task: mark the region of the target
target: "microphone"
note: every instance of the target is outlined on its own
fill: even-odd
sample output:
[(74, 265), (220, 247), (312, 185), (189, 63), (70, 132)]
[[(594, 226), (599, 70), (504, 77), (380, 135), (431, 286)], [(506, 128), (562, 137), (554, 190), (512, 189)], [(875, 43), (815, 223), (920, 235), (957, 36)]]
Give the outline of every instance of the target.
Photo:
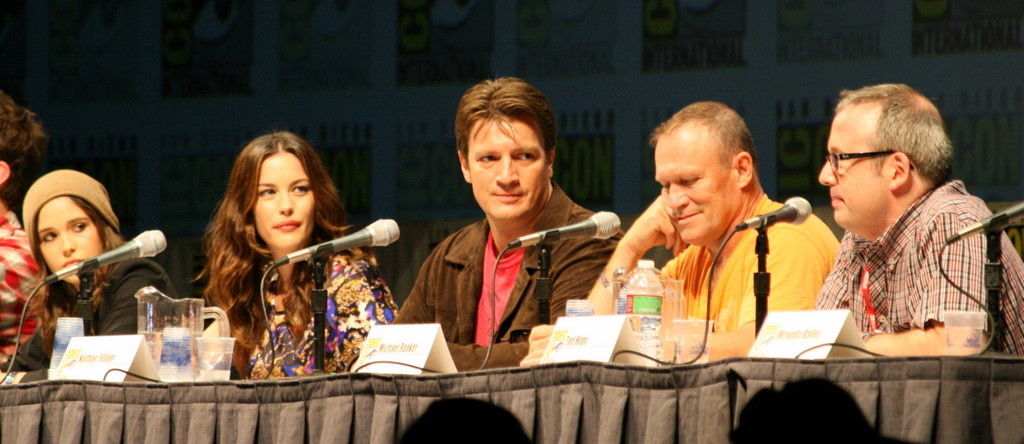
[(1006, 209), (961, 230), (957, 233), (949, 237), (946, 241), (947, 245), (953, 243), (977, 233), (984, 232), (988, 232), (1001, 231), (1012, 222), (1020, 217), (1024, 216), (1024, 202)]
[(753, 217), (741, 223), (736, 226), (736, 231), (751, 229), (755, 229), (766, 228), (778, 222), (787, 222), (796, 225), (803, 223), (809, 217), (812, 212), (812, 208), (809, 202), (805, 199), (801, 197), (792, 197), (786, 201), (783, 207), (773, 212)]
[(150, 230), (142, 233), (132, 240), (121, 246), (70, 266), (48, 276), (43, 280), (43, 285), (47, 285), (63, 279), (71, 275), (80, 275), (92, 272), (103, 266), (135, 258), (152, 257), (166, 249), (166, 240), (164, 234), (158, 230)]
[(599, 212), (585, 220), (568, 226), (542, 231), (521, 237), (509, 243), (507, 249), (513, 249), (535, 245), (547, 241), (580, 237), (592, 237), (600, 239), (606, 239), (614, 235), (620, 226), (620, 220), (616, 214), (609, 212)]
[(372, 246), (376, 247), (389, 245), (399, 238), (399, 228), (396, 222), (390, 219), (382, 219), (374, 222), (363, 229), (349, 235), (300, 250), (292, 253), (276, 261), (272, 266), (277, 267), (291, 263), (304, 261), (345, 250), (361, 247)]

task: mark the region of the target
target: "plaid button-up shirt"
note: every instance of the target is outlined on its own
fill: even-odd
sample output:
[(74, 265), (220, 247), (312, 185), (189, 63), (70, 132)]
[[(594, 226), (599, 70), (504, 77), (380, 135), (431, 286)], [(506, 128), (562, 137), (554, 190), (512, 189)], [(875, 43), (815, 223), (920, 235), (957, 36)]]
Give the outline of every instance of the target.
[[(14, 351), (20, 317), (28, 295), (32, 288), (34, 277), (38, 269), (31, 252), (27, 235), (13, 212), (7, 212), (0, 221), (0, 361), (4, 361)], [(26, 341), (35, 330), (36, 320), (29, 312), (22, 329), (21, 342)]]
[[(955, 310), (981, 310), (979, 304), (967, 298), (941, 276), (938, 266), (940, 258), (944, 270), (955, 283), (981, 301), (985, 301), (983, 270), (985, 259), (985, 236), (973, 236), (950, 245), (942, 252), (946, 239), (958, 231), (991, 215), (983, 201), (968, 194), (962, 181), (951, 181), (934, 189), (912, 205), (874, 242), (848, 232), (844, 236), (833, 268), (826, 280), (817, 301), (817, 309), (850, 309), (862, 333), (870, 330), (865, 301), (860, 289), (863, 269), (867, 266), (869, 278), (870, 299), (876, 311), (879, 331), (886, 333), (896, 333), (923, 327), (931, 320), (942, 321), (943, 312)], [(1024, 264), (1007, 236), (1002, 234), (1002, 262), (1004, 269), (1002, 280), (1001, 315), (1006, 328), (997, 347), (1001, 351), (1024, 356)]]

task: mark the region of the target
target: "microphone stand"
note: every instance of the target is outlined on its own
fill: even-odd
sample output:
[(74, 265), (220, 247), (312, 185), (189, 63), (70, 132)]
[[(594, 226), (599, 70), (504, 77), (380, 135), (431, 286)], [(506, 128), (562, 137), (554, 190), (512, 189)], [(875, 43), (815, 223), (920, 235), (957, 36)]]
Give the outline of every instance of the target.
[(1001, 262), (1001, 244), (1002, 230), (995, 230), (986, 233), (987, 242), (986, 255), (986, 261), (984, 271), (984, 279), (987, 295), (986, 305), (988, 310), (992, 315), (995, 322), (992, 328), (992, 344), (998, 344), (1000, 334), (1003, 328), (1003, 320), (1001, 315), (1000, 306), (1001, 279), (1003, 270), (1003, 266)]
[(325, 348), (325, 339), (324, 334), (326, 315), (327, 296), (324, 287), (326, 279), (326, 260), (318, 257), (311, 262), (314, 287), (311, 293), (311, 301), (314, 325), (314, 375), (324, 374)]
[(86, 337), (92, 334), (91, 326), (93, 319), (93, 308), (91, 300), (94, 284), (94, 276), (92, 272), (79, 274), (79, 287), (77, 307), (77, 314), (83, 321), (83, 333)]
[(770, 291), (771, 275), (766, 270), (766, 257), (769, 252), (769, 244), (766, 232), (766, 227), (757, 228), (758, 234), (756, 240), (755, 251), (758, 261), (758, 270), (754, 275), (754, 291), (756, 303), (756, 334), (760, 332), (762, 326), (767, 313), (767, 301)]
[(551, 257), (549, 245), (542, 243), (538, 245), (538, 260), (539, 276), (537, 280), (537, 287), (535, 293), (538, 306), (538, 318), (539, 324), (550, 324), (550, 301), (552, 286), (552, 281), (549, 276)]

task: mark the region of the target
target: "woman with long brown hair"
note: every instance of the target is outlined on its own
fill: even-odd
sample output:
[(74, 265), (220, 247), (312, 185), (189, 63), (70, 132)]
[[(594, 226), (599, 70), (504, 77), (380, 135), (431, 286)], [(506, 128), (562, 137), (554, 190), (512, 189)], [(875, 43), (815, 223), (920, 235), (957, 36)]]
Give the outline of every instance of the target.
[[(305, 262), (280, 266), (268, 279), (265, 295), (259, 294), (260, 279), (271, 262), (303, 248), (343, 236), (346, 229), (346, 213), (334, 185), (317, 153), (303, 138), (286, 131), (278, 131), (253, 139), (238, 156), (232, 168), (226, 192), (206, 233), (205, 242), (207, 262), (201, 276), (209, 279), (204, 296), (227, 312), (232, 334), (237, 340), (233, 364), (243, 378), (262, 378), (309, 374), (314, 368), (312, 313), (310, 294), (312, 283), (310, 264)], [(391, 322), (398, 311), (391, 294), (378, 272), (372, 250), (366, 248), (334, 254), (328, 261), (326, 347), (324, 369), (328, 372), (343, 372), (358, 356), (361, 345), (372, 325)], [(272, 337), (268, 337), (264, 312), (268, 314)]]
[[(23, 215), (34, 259), (40, 266), (37, 276), (40, 280), (57, 271), (123, 245), (125, 241), (121, 234), (119, 221), (112, 209), (108, 194), (103, 185), (84, 173), (71, 170), (57, 170), (42, 176), (28, 189), (23, 206)], [(94, 285), (91, 298), (94, 314), (89, 335), (116, 335), (137, 334), (137, 300), (134, 295), (142, 287), (153, 286), (172, 297), (176, 294), (165, 271), (153, 261), (139, 258), (100, 267), (94, 274)], [(76, 316), (80, 279), (76, 274), (40, 289), (29, 305), (39, 320), (39, 328), (19, 349), (11, 370), (18, 373), (14, 379), (26, 381), (45, 379), (54, 343), (55, 326), (59, 317)]]

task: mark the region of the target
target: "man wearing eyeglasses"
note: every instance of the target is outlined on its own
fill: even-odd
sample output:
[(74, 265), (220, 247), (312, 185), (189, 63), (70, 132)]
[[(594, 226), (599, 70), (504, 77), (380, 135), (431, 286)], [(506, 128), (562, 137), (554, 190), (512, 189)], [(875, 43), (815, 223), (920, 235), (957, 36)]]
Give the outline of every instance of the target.
[[(985, 236), (974, 236), (943, 248), (946, 239), (959, 230), (991, 215), (983, 200), (970, 195), (961, 181), (951, 179), (953, 149), (940, 113), (928, 99), (907, 85), (885, 84), (841, 92), (828, 143), (828, 155), (818, 180), (829, 189), (836, 222), (846, 230), (834, 267), (825, 282), (816, 304), (819, 309), (851, 309), (870, 351), (887, 355), (946, 355), (944, 312), (956, 310), (982, 311), (981, 305), (967, 297), (941, 276), (939, 263), (954, 283), (976, 298), (984, 298), (983, 265), (985, 258)], [(1015, 354), (1024, 354), (1024, 301), (1024, 265), (1006, 235), (1002, 235), (1003, 290), (1000, 309), (1006, 330), (1001, 333), (996, 349)]]

